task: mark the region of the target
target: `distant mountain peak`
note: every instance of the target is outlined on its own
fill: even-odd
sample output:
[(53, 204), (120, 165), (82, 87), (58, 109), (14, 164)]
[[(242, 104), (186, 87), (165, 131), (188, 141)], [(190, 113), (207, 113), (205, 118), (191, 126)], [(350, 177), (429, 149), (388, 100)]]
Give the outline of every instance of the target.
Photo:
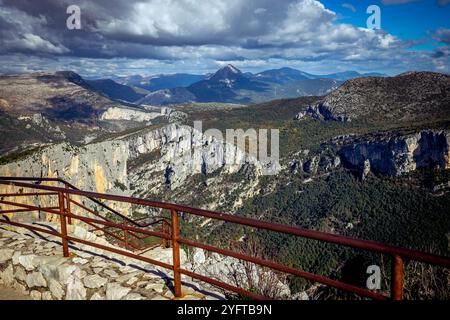
[(238, 69), (231, 64), (227, 64), (227, 65), (220, 69), (221, 70), (227, 70), (234, 73), (242, 73), (241, 70)]
[(228, 64), (220, 69), (216, 72), (210, 77), (210, 80), (219, 80), (217, 81), (224, 80), (233, 80), (243, 75), (242, 71), (230, 64)]

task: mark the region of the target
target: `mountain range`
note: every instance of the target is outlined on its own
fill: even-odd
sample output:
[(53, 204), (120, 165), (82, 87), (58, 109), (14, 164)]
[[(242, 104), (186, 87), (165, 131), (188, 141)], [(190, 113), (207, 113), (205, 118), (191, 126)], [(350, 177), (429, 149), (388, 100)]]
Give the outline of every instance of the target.
[(141, 95), (148, 91), (146, 95), (138, 100), (127, 100), (130, 96), (122, 96), (121, 99), (140, 104), (157, 105), (165, 105), (188, 102), (217, 102), (246, 104), (255, 103), (281, 98), (289, 98), (301, 96), (313, 96), (325, 94), (335, 89), (344, 81), (352, 78), (366, 76), (386, 76), (378, 73), (362, 74), (355, 71), (351, 71), (322, 75), (316, 75), (286, 67), (278, 69), (272, 69), (257, 73), (243, 72), (232, 65), (227, 65), (212, 74), (204, 75), (187, 74), (183, 73), (168, 75), (160, 75), (145, 77), (138, 75), (114, 78), (115, 81), (123, 85), (141, 89)]
[[(343, 81), (357, 77), (374, 76), (385, 76), (377, 73), (363, 74), (353, 71), (323, 75), (315, 75), (287, 67), (278, 69), (272, 69), (257, 73), (243, 72), (230, 64), (211, 74), (201, 75), (181, 73), (165, 75), (145, 76), (137, 75), (122, 77), (113, 77), (109, 79), (86, 79), (71, 71), (59, 71), (53, 74), (45, 73), (35, 73), (37, 82), (45, 82), (47, 77), (60, 82), (65, 80), (78, 85), (84, 89), (108, 98), (112, 101), (129, 106), (147, 105), (156, 106), (195, 102), (210, 102), (244, 104), (258, 103), (283, 98), (293, 98), (301, 96), (319, 96), (324, 95), (339, 87)], [(28, 79), (25, 74), (23, 80)]]

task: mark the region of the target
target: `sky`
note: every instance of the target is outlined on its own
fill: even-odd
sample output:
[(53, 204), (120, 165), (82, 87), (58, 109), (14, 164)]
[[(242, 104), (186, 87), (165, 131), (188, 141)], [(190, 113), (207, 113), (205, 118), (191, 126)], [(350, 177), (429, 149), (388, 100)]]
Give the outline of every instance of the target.
[[(72, 70), (86, 77), (95, 78), (140, 74), (145, 75), (164, 73), (189, 73), (202, 74), (214, 71), (226, 64), (231, 64), (247, 72), (257, 72), (273, 68), (289, 67), (316, 74), (324, 74), (352, 70), (362, 72), (379, 72), (391, 75), (414, 70), (423, 70), (450, 73), (450, 0), (348, 0), (342, 1), (324, 0), (318, 1), (308, 0), (121, 0), (0, 0), (0, 73), (4, 74), (43, 71)], [(68, 29), (66, 22), (70, 15), (66, 11), (71, 4), (80, 7), (80, 29)], [(368, 29), (367, 20), (371, 14), (366, 12), (370, 4), (380, 7), (380, 29)]]

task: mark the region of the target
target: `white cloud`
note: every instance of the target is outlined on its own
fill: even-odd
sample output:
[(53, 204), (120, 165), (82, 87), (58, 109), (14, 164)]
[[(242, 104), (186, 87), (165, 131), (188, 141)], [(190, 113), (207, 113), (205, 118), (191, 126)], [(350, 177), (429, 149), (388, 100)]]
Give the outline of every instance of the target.
[(60, 54), (69, 52), (69, 50), (63, 46), (59, 45), (55, 45), (39, 36), (29, 33), (25, 33), (21, 39), (5, 40), (4, 43), (5, 49), (13, 50), (26, 51), (36, 52), (43, 53)]
[(343, 2), (342, 7), (350, 10), (354, 13), (357, 11), (354, 5), (350, 3), (344, 3)]

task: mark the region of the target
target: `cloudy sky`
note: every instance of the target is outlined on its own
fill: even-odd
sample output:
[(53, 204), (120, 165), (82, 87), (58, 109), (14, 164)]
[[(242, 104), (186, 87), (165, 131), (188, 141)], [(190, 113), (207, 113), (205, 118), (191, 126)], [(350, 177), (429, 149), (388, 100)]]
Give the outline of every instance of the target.
[[(395, 74), (409, 70), (428, 70), (450, 73), (450, 0), (348, 0), (344, 1), (324, 0), (163, 0), (0, 0), (0, 73), (15, 73), (42, 70), (73, 70), (87, 77), (104, 77), (112, 75), (150, 74), (184, 72), (200, 74), (213, 71), (230, 62), (244, 71), (252, 72), (287, 66), (318, 74), (350, 70)], [(381, 9), (381, 30), (367, 30), (367, 6), (377, 4)], [(68, 16), (66, 12), (68, 5), (79, 5), (81, 12), (81, 30), (69, 30), (66, 25)]]

